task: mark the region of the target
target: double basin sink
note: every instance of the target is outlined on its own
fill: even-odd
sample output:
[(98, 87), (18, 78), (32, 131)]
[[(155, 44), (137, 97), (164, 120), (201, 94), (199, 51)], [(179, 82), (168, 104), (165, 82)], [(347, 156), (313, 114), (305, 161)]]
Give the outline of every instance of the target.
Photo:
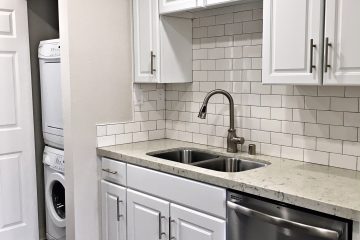
[(270, 163), (265, 163), (244, 159), (224, 156), (216, 153), (210, 153), (200, 149), (186, 148), (179, 148), (175, 149), (172, 149), (161, 151), (147, 153), (147, 155), (162, 159), (191, 165), (212, 170), (223, 172), (240, 172), (258, 168), (267, 166)]

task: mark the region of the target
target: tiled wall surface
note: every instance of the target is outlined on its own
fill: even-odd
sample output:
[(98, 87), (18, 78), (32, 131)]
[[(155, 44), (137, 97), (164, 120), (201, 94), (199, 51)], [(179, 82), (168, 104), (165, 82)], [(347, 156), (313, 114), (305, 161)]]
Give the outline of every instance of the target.
[(132, 122), (108, 124), (101, 124), (97, 125), (98, 147), (120, 144), (150, 140), (161, 139), (165, 137), (165, 89), (163, 84), (134, 84), (134, 100), (135, 104), (134, 109), (134, 121)]
[[(245, 137), (247, 143), (241, 148), (245, 152), (248, 143), (256, 143), (258, 152), (267, 155), (288, 158), (296, 160), (351, 169), (360, 170), (360, 116), (359, 109), (360, 87), (330, 87), (261, 85), (262, 31), (262, 2), (201, 11), (195, 13), (193, 24), (193, 83), (183, 84), (166, 84), (164, 105), (155, 95), (162, 91), (163, 85), (141, 85), (144, 91), (146, 101), (153, 102), (148, 107), (135, 109), (137, 116), (134, 128), (121, 124), (115, 133), (111, 132), (114, 127), (98, 126), (100, 134), (99, 145), (108, 145), (130, 141), (130, 134), (133, 141), (153, 139), (153, 130), (157, 139), (164, 135), (168, 138), (221, 147), (225, 147), (229, 121), (228, 100), (219, 94), (210, 99), (207, 118), (203, 120), (196, 117), (206, 93), (217, 88), (227, 90), (232, 94), (235, 102), (235, 123), (239, 136)], [(156, 120), (150, 119), (150, 111), (156, 111), (161, 115), (165, 108), (165, 116)], [(165, 133), (164, 119), (166, 127)]]

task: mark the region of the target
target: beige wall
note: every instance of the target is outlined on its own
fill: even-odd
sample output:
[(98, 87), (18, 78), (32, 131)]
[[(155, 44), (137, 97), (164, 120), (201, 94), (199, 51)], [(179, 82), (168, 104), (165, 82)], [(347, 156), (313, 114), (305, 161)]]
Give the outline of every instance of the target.
[(59, 2), (60, 22), (60, 35), (62, 46), (62, 72), (64, 103), (65, 141), (65, 157), (67, 229), (67, 239), (86, 240), (99, 239), (99, 214), (98, 181), (96, 147), (96, 123), (109, 122), (127, 121), (132, 119), (132, 71), (131, 48), (131, 0), (111, 0), (107, 1), (93, 0), (84, 1), (78, 0), (65, 0)]

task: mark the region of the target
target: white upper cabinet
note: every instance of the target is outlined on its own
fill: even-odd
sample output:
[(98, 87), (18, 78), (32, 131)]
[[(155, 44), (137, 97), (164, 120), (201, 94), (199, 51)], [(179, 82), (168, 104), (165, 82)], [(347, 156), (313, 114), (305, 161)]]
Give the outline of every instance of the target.
[(226, 220), (216, 218), (206, 214), (171, 203), (170, 212), (171, 212), (170, 235), (169, 239), (184, 240), (226, 240)]
[(126, 189), (120, 186), (101, 180), (102, 204), (102, 240), (127, 240), (126, 227)]
[(263, 74), (262, 79), (263, 83), (280, 84), (298, 84), (317, 85), (321, 83), (322, 67), (321, 68), (322, 26), (322, 1), (318, 0), (265, 0), (264, 5), (263, 34)]
[(193, 9), (204, 6), (204, 0), (159, 0), (159, 4), (160, 12), (161, 14), (166, 13), (168, 13), (180, 11), (191, 9)]
[(154, 83), (159, 82), (159, 67), (160, 63), (159, 58), (159, 23), (158, 0), (134, 0), (133, 3), (134, 47), (134, 82), (141, 83)]
[(325, 28), (325, 33), (324, 37), (325, 41), (324, 50), (324, 84), (331, 85), (360, 85), (360, 29), (358, 24), (360, 23), (360, 0), (327, 0), (326, 3)]
[(169, 211), (169, 207), (170, 203), (166, 201), (135, 191), (128, 189), (127, 192), (128, 225), (128, 240), (157, 240), (161, 239), (166, 240), (168, 235)]

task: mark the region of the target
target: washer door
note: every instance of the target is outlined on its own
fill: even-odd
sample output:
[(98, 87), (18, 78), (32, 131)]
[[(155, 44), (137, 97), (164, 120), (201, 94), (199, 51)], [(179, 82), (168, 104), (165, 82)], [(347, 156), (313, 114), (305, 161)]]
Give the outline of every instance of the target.
[(46, 187), (46, 203), (47, 209), (51, 218), (56, 226), (61, 227), (65, 227), (66, 223), (65, 206), (65, 180), (63, 175), (59, 173), (55, 172), (56, 173), (51, 173), (48, 177)]

